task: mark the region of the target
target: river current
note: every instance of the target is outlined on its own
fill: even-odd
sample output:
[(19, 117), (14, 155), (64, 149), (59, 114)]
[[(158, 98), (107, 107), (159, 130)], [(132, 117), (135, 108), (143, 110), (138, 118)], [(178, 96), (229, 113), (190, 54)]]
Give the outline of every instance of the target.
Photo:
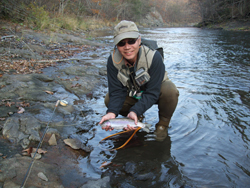
[[(168, 137), (162, 142), (157, 142), (154, 137), (154, 126), (152, 126), (149, 134), (143, 133), (138, 133), (143, 146), (131, 147), (115, 151), (108, 151), (96, 146), (89, 156), (79, 159), (79, 165), (87, 177), (98, 178), (102, 176), (107, 169), (99, 169), (100, 165), (106, 161), (115, 164), (130, 162), (138, 163), (151, 160), (158, 170), (153, 172), (153, 180), (147, 180), (148, 187), (179, 187), (183, 185), (190, 187), (248, 187), (250, 183), (250, 87), (250, 32), (237, 32), (218, 30), (206, 30), (195, 28), (158, 28), (153, 30), (145, 29), (141, 31), (142, 37), (147, 39), (156, 40), (159, 46), (164, 48), (164, 63), (170, 79), (175, 83), (180, 93), (178, 105), (170, 123), (170, 127), (168, 131)], [(103, 102), (108, 87), (101, 86), (99, 93), (100, 97), (89, 101), (88, 105), (96, 111), (92, 116), (86, 117), (99, 123), (101, 116), (105, 114), (106, 108)], [(93, 130), (93, 135), (89, 140), (89, 144), (97, 145), (101, 139), (111, 134), (96, 126)], [(145, 121), (153, 125), (158, 122), (158, 106), (154, 106), (145, 113)], [(112, 37), (110, 33), (97, 39), (103, 41), (112, 49)], [(145, 186), (135, 181), (132, 185), (138, 187)], [(105, 62), (108, 54), (98, 60)]]

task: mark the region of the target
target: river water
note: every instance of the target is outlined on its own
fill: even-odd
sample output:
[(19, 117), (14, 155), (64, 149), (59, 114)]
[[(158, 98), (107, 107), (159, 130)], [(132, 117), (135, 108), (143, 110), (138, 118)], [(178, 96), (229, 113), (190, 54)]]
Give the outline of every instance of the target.
[[(164, 48), (164, 62), (170, 78), (176, 85), (180, 93), (178, 105), (172, 118), (168, 132), (168, 137), (162, 142), (157, 142), (154, 137), (154, 126), (148, 134), (141, 132), (137, 134), (141, 145), (115, 151), (107, 151), (98, 146), (100, 140), (114, 132), (106, 132), (96, 126), (89, 135), (89, 144), (96, 146), (89, 156), (79, 158), (79, 166), (87, 177), (96, 178), (103, 177), (110, 170), (111, 166), (102, 169), (98, 168), (105, 161), (114, 164), (123, 164), (125, 169), (130, 164), (141, 164), (151, 172), (146, 172), (145, 168), (143, 173), (151, 173), (152, 177), (142, 181), (127, 172), (126, 185), (137, 187), (238, 187), (248, 187), (250, 183), (250, 85), (250, 32), (237, 32), (217, 30), (206, 30), (195, 28), (159, 28), (154, 30), (146, 29), (141, 31), (143, 38), (158, 40), (158, 45)], [(108, 87), (102, 86), (99, 90), (98, 96), (88, 102), (89, 107), (93, 109), (95, 113), (87, 117), (96, 123), (100, 121), (101, 116), (105, 114), (106, 108), (103, 102)], [(145, 113), (145, 121), (153, 125), (158, 122), (158, 106), (154, 106)], [(97, 38), (104, 42), (112, 49), (112, 38), (111, 33)], [(117, 173), (113, 164), (113, 179), (123, 176), (121, 170)], [(107, 52), (98, 60), (105, 62), (107, 57)]]

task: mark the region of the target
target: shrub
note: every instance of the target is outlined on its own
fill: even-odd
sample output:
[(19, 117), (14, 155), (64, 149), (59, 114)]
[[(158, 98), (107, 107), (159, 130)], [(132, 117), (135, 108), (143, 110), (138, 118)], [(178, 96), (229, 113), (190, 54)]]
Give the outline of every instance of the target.
[(49, 27), (50, 23), (50, 20), (49, 13), (46, 11), (44, 6), (40, 6), (40, 7), (35, 4), (37, 3), (31, 3), (27, 8), (28, 12), (28, 16), (27, 18), (28, 24), (32, 26), (34, 30), (35, 29), (39, 29), (41, 30)]

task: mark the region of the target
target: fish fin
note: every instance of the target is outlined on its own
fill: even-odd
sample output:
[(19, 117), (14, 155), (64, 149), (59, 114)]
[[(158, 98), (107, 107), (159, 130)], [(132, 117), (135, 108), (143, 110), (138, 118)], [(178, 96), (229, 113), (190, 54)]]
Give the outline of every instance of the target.
[(142, 130), (148, 133), (151, 131), (146, 127), (145, 127), (143, 128), (142, 129)]
[(145, 127), (143, 128), (142, 128), (145, 132), (149, 133), (150, 131), (151, 124), (145, 123)]

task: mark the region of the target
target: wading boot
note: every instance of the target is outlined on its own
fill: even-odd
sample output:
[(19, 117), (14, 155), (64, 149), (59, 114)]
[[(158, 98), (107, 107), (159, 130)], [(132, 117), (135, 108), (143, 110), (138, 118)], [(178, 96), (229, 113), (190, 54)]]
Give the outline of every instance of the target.
[(168, 129), (170, 120), (166, 118), (161, 118), (157, 124), (155, 126), (156, 128), (154, 133), (156, 136), (156, 140), (162, 142), (160, 141), (165, 141), (163, 140), (167, 137), (168, 133)]

